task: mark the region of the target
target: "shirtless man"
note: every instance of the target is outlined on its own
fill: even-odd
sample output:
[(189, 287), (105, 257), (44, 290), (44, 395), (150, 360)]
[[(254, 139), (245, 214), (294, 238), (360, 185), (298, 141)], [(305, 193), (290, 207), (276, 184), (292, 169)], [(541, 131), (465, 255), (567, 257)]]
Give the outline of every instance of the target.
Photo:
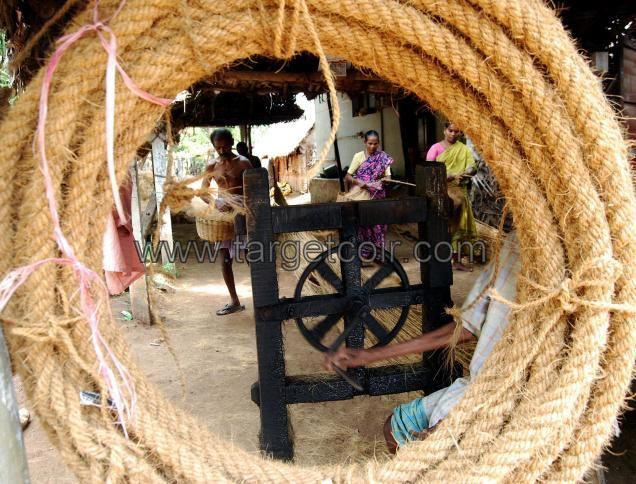
[[(245, 157), (235, 154), (232, 150), (234, 142), (231, 132), (223, 128), (213, 130), (210, 139), (218, 155), (207, 168), (202, 183), (202, 188), (208, 188), (213, 178), (219, 188), (229, 195), (243, 196), (243, 172), (252, 167), (250, 161)], [(237, 241), (228, 240), (220, 242), (220, 247), (222, 258), (222, 273), (232, 301), (216, 312), (217, 315), (225, 315), (241, 311), (246, 308), (240, 304), (236, 291), (232, 266), (232, 260), (237, 249)], [(220, 196), (215, 203), (217, 208), (221, 211), (228, 211), (232, 209)]]

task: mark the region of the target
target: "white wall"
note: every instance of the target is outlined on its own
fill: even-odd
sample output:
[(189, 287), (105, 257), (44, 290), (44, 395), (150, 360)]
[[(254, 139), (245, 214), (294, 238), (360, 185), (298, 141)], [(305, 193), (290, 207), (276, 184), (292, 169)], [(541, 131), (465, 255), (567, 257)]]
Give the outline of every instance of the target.
[[(338, 141), (340, 156), (343, 168), (348, 167), (354, 154), (363, 149), (363, 139), (359, 138), (355, 133), (375, 130), (381, 134), (381, 116), (379, 112), (364, 116), (352, 117), (352, 102), (346, 94), (338, 93), (339, 104), (341, 112), (341, 118), (337, 137)], [(384, 122), (384, 131), (381, 143), (382, 149), (394, 158), (394, 162), (391, 168), (394, 175), (403, 176), (405, 171), (403, 150), (398, 117), (394, 109), (390, 108), (383, 108)], [(331, 127), (326, 97), (322, 96), (314, 100), (315, 106), (316, 127), (315, 132), (316, 156), (320, 155), (321, 150), (329, 135)], [(327, 161), (335, 161), (334, 151), (332, 146), (327, 157)]]

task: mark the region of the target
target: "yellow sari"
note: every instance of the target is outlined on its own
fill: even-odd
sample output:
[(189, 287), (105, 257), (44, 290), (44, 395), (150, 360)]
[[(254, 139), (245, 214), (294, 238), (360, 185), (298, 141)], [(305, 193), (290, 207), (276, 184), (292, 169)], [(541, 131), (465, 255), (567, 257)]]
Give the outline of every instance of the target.
[(463, 173), (470, 167), (474, 165), (475, 161), (468, 147), (461, 142), (457, 141), (437, 157), (436, 161), (442, 162), (446, 165), (447, 175), (452, 175), (458, 177), (448, 184), (449, 194), (453, 200), (457, 200), (457, 193), (462, 202), (455, 209), (449, 221), (449, 227), (451, 234), (451, 239), (454, 253), (459, 251), (459, 241), (472, 241), (476, 236), (476, 225), (466, 186), (459, 183), (459, 175)]

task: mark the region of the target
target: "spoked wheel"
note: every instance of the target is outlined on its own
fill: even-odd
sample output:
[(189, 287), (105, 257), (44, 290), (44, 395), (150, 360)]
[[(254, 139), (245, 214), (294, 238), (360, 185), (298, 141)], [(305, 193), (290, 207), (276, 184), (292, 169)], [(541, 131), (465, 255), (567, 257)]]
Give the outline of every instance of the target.
[[(329, 262), (330, 256), (334, 255), (337, 263), (341, 262), (336, 258), (340, 253), (340, 245), (323, 252), (305, 268), (295, 289), (294, 301), (301, 302), (303, 294), (303, 289), (310, 284), (325, 284), (333, 291), (327, 294), (347, 299), (344, 312), (335, 314), (329, 314), (315, 322), (306, 321), (302, 318), (295, 318), (298, 328), (307, 341), (315, 348), (323, 352), (336, 350), (353, 330), (360, 325), (373, 334), (377, 341), (372, 347), (383, 346), (393, 340), (404, 324), (408, 316), (409, 306), (402, 306), (396, 322), (388, 326), (380, 323), (373, 313), (375, 296), (381, 294), (382, 290), (377, 288), (381, 283), (394, 274), (398, 276), (401, 288), (409, 289), (408, 277), (402, 266), (397, 260), (393, 259), (388, 251), (384, 250), (384, 261), (378, 261), (378, 267), (372, 276), (356, 288), (350, 288), (347, 292), (341, 277), (334, 270)], [(349, 315), (351, 323), (334, 338), (332, 330), (345, 315)]]

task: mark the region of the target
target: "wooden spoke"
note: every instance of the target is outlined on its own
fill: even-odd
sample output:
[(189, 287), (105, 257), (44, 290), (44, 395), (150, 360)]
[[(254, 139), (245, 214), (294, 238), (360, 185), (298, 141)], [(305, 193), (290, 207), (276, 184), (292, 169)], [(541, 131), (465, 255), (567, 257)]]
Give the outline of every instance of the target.
[(322, 278), (331, 285), (334, 289), (340, 293), (344, 292), (344, 288), (343, 284), (341, 280), (325, 260), (324, 262), (318, 265), (316, 269)]
[(385, 328), (381, 325), (373, 315), (369, 312), (362, 316), (362, 318), (366, 325), (367, 329), (371, 331), (378, 339), (381, 342), (386, 340), (389, 335)]
[(368, 290), (372, 290), (376, 288), (384, 279), (394, 272), (394, 268), (390, 265), (383, 265), (380, 269), (375, 272), (372, 277), (367, 280), (364, 285), (364, 288)]
[(338, 321), (342, 318), (342, 314), (333, 314), (328, 316), (317, 324), (315, 327), (310, 330), (311, 334), (315, 337), (317, 341), (320, 341), (331, 328), (336, 325)]

